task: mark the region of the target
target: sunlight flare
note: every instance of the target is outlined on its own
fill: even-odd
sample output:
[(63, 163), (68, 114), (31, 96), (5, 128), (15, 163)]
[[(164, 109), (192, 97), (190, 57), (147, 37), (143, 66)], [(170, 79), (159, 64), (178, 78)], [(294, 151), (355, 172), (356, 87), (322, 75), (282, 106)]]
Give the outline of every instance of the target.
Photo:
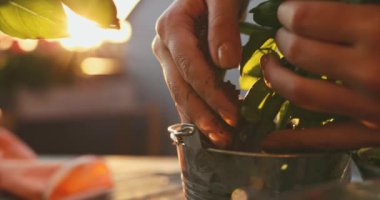
[(118, 43), (122, 43), (127, 42), (130, 38), (132, 33), (132, 29), (130, 24), (126, 21), (122, 21), (120, 24), (120, 29), (107, 29), (99, 27), (96, 23), (81, 16), (72, 11), (71, 9), (66, 6), (64, 6), (68, 21), (68, 29), (69, 37), (61, 39), (60, 43), (64, 48), (68, 50), (85, 51), (89, 49), (93, 49), (101, 46), (104, 42)]

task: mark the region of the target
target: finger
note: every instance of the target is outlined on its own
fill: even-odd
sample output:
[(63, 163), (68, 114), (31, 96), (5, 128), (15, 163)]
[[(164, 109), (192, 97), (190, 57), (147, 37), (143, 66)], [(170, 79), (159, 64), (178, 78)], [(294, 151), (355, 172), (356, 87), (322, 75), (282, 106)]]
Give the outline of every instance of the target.
[[(226, 88), (223, 83), (223, 77), (218, 75), (215, 66), (210, 66), (208, 62), (205, 59), (202, 53), (198, 48), (198, 41), (191, 32), (189, 32), (185, 29), (178, 28), (175, 33), (169, 37), (170, 39), (165, 42), (179, 71), (186, 82), (190, 84), (191, 86), (197, 93), (211, 108), (223, 118), (225, 122), (232, 126), (236, 126), (239, 120), (239, 110), (237, 104), (237, 99), (232, 98), (231, 92), (226, 91)], [(186, 37), (186, 40), (182, 39)]]
[[(337, 2), (314, 2), (292, 1), (288, 1), (280, 4), (278, 11), (278, 16), (279, 20), (285, 28), (291, 31), (304, 36), (321, 40), (332, 42), (347, 44), (353, 44), (367, 37), (369, 33), (373, 33), (369, 29), (378, 29), (378, 27), (372, 24), (379, 24), (379, 6), (375, 5), (356, 5)], [(376, 33), (380, 33), (377, 30)]]
[(190, 118), (182, 108), (181, 110), (181, 107), (176, 103), (175, 102), (176, 109), (179, 115), (180, 119), (182, 123), (191, 123), (191, 119)]
[(325, 75), (332, 79), (341, 80), (346, 84), (353, 82), (357, 84), (356, 76), (358, 70), (350, 69), (352, 70), (346, 70), (351, 66), (356, 66), (355, 60), (359, 60), (353, 48), (347, 47), (310, 39), (302, 36), (297, 35), (281, 27), (276, 34), (276, 41), (279, 48), (289, 62), (294, 65), (305, 70), (316, 74)]
[(380, 80), (378, 77), (380, 70), (378, 60), (371, 57), (366, 57), (361, 54), (359, 54), (357, 49), (345, 46), (338, 45), (331, 43), (326, 43), (322, 41), (313, 40), (302, 36), (297, 35), (283, 28), (280, 28), (276, 35), (276, 41), (280, 49), (290, 63), (302, 69), (316, 74), (325, 75), (330, 79), (341, 80), (345, 85), (358, 90), (362, 93), (368, 92), (369, 93), (380, 93)]
[(380, 131), (367, 128), (361, 124), (356, 122), (346, 122), (344, 123), (340, 123), (328, 125), (321, 127), (317, 127), (305, 129), (293, 130), (284, 130), (271, 133), (266, 137), (261, 145), (264, 149), (273, 151), (284, 150), (316, 150), (320, 151), (333, 150), (350, 150), (365, 147), (369, 147), (380, 146)]
[(231, 141), (231, 137), (227, 127), (213, 112), (205, 103), (194, 91), (189, 84), (184, 81), (175, 64), (169, 52), (165, 47), (161, 41), (156, 37), (154, 44), (155, 53), (159, 60), (162, 66), (165, 79), (172, 96), (180, 113), (182, 120), (189, 120), (194, 123), (201, 131), (208, 136), (213, 143), (219, 147), (226, 148)]
[(182, 76), (200, 96), (217, 113), (223, 118), (225, 122), (232, 126), (236, 126), (239, 120), (240, 114), (238, 107), (236, 105), (236, 99), (232, 98), (230, 94), (223, 88), (222, 77), (216, 75), (216, 66), (210, 66), (199, 46), (200, 46), (198, 38), (196, 38), (194, 29), (197, 18), (207, 11), (207, 6), (199, 3), (204, 1), (176, 1), (173, 7), (173, 11), (169, 11), (161, 17), (157, 25), (157, 31), (161, 40), (162, 40), (171, 53), (172, 57)]
[(236, 67), (239, 65), (242, 54), (240, 36), (238, 23), (239, 21), (239, 15), (241, 4), (245, 1), (239, 0), (225, 0), (222, 2), (219, 0), (206, 0), (209, 11), (209, 16), (208, 14), (209, 21), (208, 38), (210, 46), (210, 51), (213, 59), (216, 64), (221, 67), (226, 68)]
[(264, 76), (266, 80), (274, 90), (293, 103), (301, 107), (315, 111), (321, 112), (338, 114), (352, 117), (358, 119), (362, 119), (374, 122), (380, 122), (380, 101), (354, 92), (351, 90), (327, 81), (314, 79), (310, 79), (303, 77), (297, 75), (285, 68), (281, 66), (277, 59), (269, 56), (263, 56), (261, 64), (264, 71)]

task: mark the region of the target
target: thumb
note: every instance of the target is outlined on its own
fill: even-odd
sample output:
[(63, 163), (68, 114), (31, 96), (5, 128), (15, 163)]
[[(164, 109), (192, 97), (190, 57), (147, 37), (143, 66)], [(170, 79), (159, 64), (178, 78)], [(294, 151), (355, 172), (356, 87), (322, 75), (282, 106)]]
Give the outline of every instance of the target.
[(214, 62), (222, 68), (226, 68), (237, 67), (240, 63), (242, 51), (241, 46), (240, 36), (239, 29), (239, 13), (241, 9), (243, 1), (239, 0), (207, 0), (207, 4), (209, 12), (209, 25), (208, 36), (210, 51)]

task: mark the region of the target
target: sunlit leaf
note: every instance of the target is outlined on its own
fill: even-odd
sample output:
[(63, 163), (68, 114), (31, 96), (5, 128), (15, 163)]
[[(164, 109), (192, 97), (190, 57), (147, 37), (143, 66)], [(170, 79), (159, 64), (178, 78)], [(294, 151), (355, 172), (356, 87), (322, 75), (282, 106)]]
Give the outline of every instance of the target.
[(287, 128), (287, 126), (291, 119), (290, 104), (290, 102), (289, 101), (285, 101), (282, 105), (279, 111), (277, 120), (276, 124), (276, 128), (277, 130), (281, 130)]
[(62, 2), (75, 12), (82, 16), (87, 18), (96, 22), (101, 26), (107, 28), (119, 28), (119, 24), (118, 20), (116, 16), (117, 13), (115, 5), (113, 1), (111, 0), (62, 0)]
[(5, 33), (12, 36), (22, 38), (57, 38), (66, 36), (66, 17), (60, 0), (9, 0), (0, 2), (0, 30)]
[(263, 79), (259, 79), (252, 87), (245, 97), (242, 104), (241, 108), (241, 112), (244, 118), (248, 121), (252, 123), (256, 123), (260, 121), (261, 117), (261, 106), (263, 102), (270, 93), (271, 91), (265, 84), (264, 80)]
[(243, 68), (255, 52), (257, 50), (261, 47), (263, 43), (265, 43), (268, 39), (273, 37), (275, 33), (272, 29), (268, 29), (264, 27), (260, 27), (252, 24), (246, 23), (241, 23), (240, 26), (241, 31), (245, 31), (246, 33), (250, 35), (248, 42), (243, 46), (243, 51), (242, 60), (240, 64), (241, 67), (242, 65), (241, 72), (242, 73)]
[(240, 77), (239, 81), (241, 90), (249, 90), (252, 86), (257, 80), (258, 79), (252, 76), (244, 75), (246, 76), (240, 76)]
[(254, 81), (262, 76), (260, 62), (261, 57), (265, 54), (272, 52), (276, 52), (279, 56), (283, 56), (282, 55), (279, 51), (276, 44), (272, 38), (269, 38), (264, 42), (258, 50), (256, 50), (250, 58), (242, 68), (242, 72), (240, 80), (240, 85), (241, 89), (246, 90), (248, 90), (254, 83)]

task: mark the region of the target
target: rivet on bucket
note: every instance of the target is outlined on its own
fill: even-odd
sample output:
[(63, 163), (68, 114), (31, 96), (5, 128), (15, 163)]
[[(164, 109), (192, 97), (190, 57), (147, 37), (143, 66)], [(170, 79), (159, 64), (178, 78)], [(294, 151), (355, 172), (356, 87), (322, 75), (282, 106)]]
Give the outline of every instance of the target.
[(177, 123), (179, 124), (175, 124), (169, 127), (168, 130), (170, 132), (170, 136), (174, 143), (178, 145), (179, 144), (184, 145), (183, 138), (185, 136), (189, 136), (193, 134), (195, 129), (194, 125), (193, 124), (181, 123)]

